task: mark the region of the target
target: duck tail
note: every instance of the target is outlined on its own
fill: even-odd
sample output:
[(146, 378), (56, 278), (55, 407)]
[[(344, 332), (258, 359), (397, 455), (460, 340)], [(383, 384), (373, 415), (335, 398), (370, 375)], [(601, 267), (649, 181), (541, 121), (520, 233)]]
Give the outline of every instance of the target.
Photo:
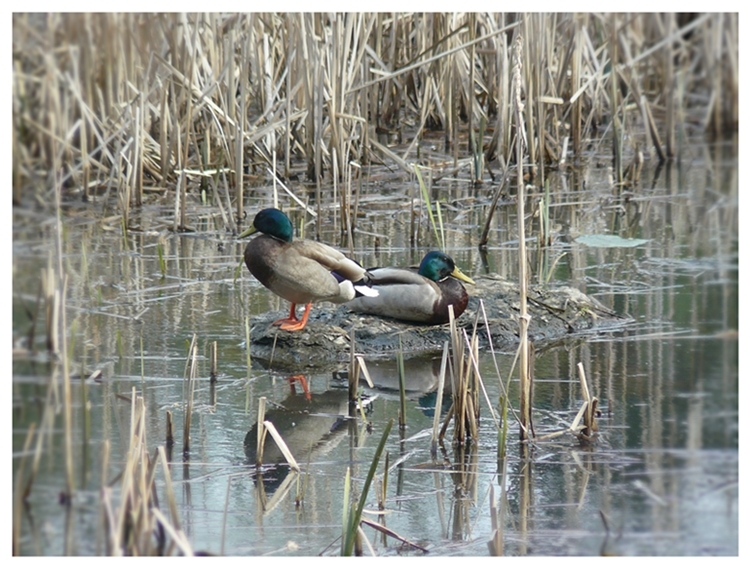
[(375, 297), (379, 296), (378, 290), (373, 288), (373, 278), (369, 271), (365, 270), (362, 278), (354, 283), (354, 287), (357, 297), (362, 296), (371, 297)]
[(374, 289), (369, 285), (362, 285), (358, 283), (354, 283), (354, 289), (357, 297), (365, 296), (368, 297), (375, 297), (379, 296), (378, 290)]
[[(363, 296), (370, 297), (375, 297), (379, 296), (379, 292), (375, 289), (372, 288), (373, 282), (372, 277), (369, 272), (365, 272), (363, 276), (360, 280), (354, 281), (352, 283), (355, 293), (355, 297), (359, 297)], [(348, 279), (335, 271), (331, 271), (333, 275), (337, 280), (340, 283)]]

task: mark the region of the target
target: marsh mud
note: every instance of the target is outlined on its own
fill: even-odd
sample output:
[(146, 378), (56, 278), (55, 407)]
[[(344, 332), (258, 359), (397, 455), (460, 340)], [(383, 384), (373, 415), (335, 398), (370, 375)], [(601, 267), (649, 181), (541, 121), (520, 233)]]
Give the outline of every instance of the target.
[[(287, 314), (280, 311), (267, 313), (255, 318), (251, 332), (251, 355), (269, 365), (278, 368), (307, 366), (315, 368), (332, 367), (350, 360), (352, 334), (355, 339), (355, 352), (369, 358), (390, 357), (400, 349), (408, 356), (440, 351), (450, 336), (450, 325), (419, 325), (352, 312), (345, 307), (326, 303), (314, 305), (307, 326), (300, 332), (281, 331), (273, 322)], [(610, 330), (631, 321), (629, 317), (617, 314), (593, 298), (572, 287), (547, 288), (530, 286), (527, 307), (530, 317), (529, 336), (537, 348), (567, 338)], [(499, 351), (511, 350), (518, 343), (519, 285), (496, 275), (475, 276), (476, 285), (467, 287), (470, 297), (468, 308), (457, 320), (457, 325), (471, 335), (476, 321), (480, 348), (490, 347), (486, 329), (490, 331), (493, 348)]]

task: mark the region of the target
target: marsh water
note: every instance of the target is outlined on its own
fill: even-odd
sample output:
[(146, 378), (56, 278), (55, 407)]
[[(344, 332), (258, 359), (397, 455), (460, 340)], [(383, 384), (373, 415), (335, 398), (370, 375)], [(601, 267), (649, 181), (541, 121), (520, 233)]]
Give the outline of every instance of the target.
[[(485, 385), (478, 438), (466, 447), (453, 447), (450, 427), (436, 459), (430, 453), (439, 353), (407, 358), (406, 429), (392, 428), (386, 447), (389, 469), (382, 517), (374, 484), (369, 493), (365, 514), (422, 549), (365, 527), (366, 540), (379, 555), (488, 555), (492, 533), (490, 487), (501, 510), (504, 555), (737, 555), (738, 551), (738, 175), (736, 145), (695, 143), (670, 166), (647, 165), (640, 185), (617, 193), (608, 182), (608, 169), (593, 160), (587, 168), (550, 173), (553, 244), (542, 252), (529, 240), (533, 284), (574, 286), (630, 320), (616, 330), (567, 338), (535, 350), (534, 426), (537, 436), (566, 428), (583, 402), (576, 367), (581, 361), (601, 412), (596, 442), (583, 445), (569, 433), (521, 448), (512, 414), (507, 458), (498, 460), (498, 433), (487, 400), (497, 414), (500, 395), (498, 372), (506, 381), (515, 353), (482, 351), (480, 367)], [(22, 555), (90, 555), (104, 553), (100, 490), (103, 482), (115, 486), (127, 453), (132, 393), (145, 399), (150, 450), (164, 444), (167, 410), (175, 416), (177, 441), (170, 461), (180, 523), (195, 551), (229, 555), (336, 555), (339, 551), (347, 467), (357, 490), (361, 488), (384, 428), (399, 412), (395, 357), (369, 362), (376, 388), (363, 388), (368, 409), (347, 420), (346, 363), (337, 369), (308, 367), (282, 372), (253, 359), (248, 367), (245, 322), (271, 310), (285, 312), (289, 305), (269, 293), (239, 264), (245, 244), (226, 232), (217, 209), (209, 203), (189, 210), (193, 233), (171, 234), (173, 205), (156, 199), (136, 212), (126, 239), (117, 220), (107, 221), (99, 204), (65, 203), (62, 260), (67, 277), (67, 320), (73, 390), (75, 494), (69, 507), (59, 501), (65, 485), (61, 416), (44, 439), (38, 470), (20, 516)], [(57, 373), (47, 356), (42, 313), (28, 345), (43, 268), (55, 262), (54, 217), (29, 207), (13, 211), (13, 485), (30, 425), (40, 421), (51, 377)], [(495, 274), (517, 278), (516, 204), (501, 199), (484, 253), (476, 247), (495, 184), (445, 178), (434, 184), (434, 199), (441, 200), (447, 251), (467, 275)], [(409, 244), (411, 181), (390, 174), (374, 173), (364, 181), (353, 255), (366, 266), (415, 264), (434, 244), (427, 216), (421, 214), (418, 244)], [(301, 476), (280, 465), (269, 449), (261, 479), (244, 438), (252, 441), (260, 397), (267, 397), (270, 421), (277, 423), (302, 469)], [(201, 354), (189, 453), (182, 455), (187, 345), (195, 333)], [(323, 207), (322, 240), (348, 250), (333, 202)], [(596, 246), (579, 237), (604, 234), (643, 239), (637, 246)], [(272, 204), (270, 187), (251, 190), (247, 215)], [(283, 196), (298, 231), (313, 232), (315, 224)], [(218, 344), (218, 378), (210, 385), (209, 345)], [(110, 463), (103, 473), (102, 450), (109, 439)]]

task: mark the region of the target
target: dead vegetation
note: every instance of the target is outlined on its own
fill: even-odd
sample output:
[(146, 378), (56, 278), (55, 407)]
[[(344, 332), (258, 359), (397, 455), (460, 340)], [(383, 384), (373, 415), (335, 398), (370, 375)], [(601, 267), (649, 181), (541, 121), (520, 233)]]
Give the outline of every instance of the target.
[[(13, 21), (13, 203), (54, 203), (50, 192), (60, 187), (66, 197), (87, 199), (117, 195), (117, 207), (128, 228), (129, 208), (143, 203), (148, 191), (174, 195), (176, 229), (185, 228), (185, 204), (203, 189), (241, 218), (246, 188), (271, 183), (273, 171), (286, 179), (303, 171), (308, 180), (355, 177), (364, 164), (383, 164), (412, 171), (412, 162), (425, 161), (417, 144), (428, 131), (442, 133), (449, 161), (428, 164), (439, 172), (461, 170), (475, 182), (512, 162), (514, 127), (510, 97), (513, 42), (520, 36), (523, 59), (525, 169), (543, 184), (544, 171), (583, 156), (592, 139), (607, 138), (613, 143), (617, 181), (627, 180), (625, 169), (643, 155), (662, 160), (678, 154), (686, 134), (701, 130), (713, 135), (736, 130), (738, 117), (738, 14), (424, 14), (418, 13), (250, 14), (14, 14)], [(352, 208), (350, 187), (341, 193), (342, 216)], [(410, 142), (404, 149), (393, 150), (389, 142)]]
[[(412, 175), (415, 162), (427, 165), (434, 176), (459, 173), (477, 184), (500, 168), (505, 179), (513, 163), (520, 196), (525, 178), (544, 188), (545, 171), (584, 159), (591, 146), (606, 138), (613, 149), (614, 184), (635, 184), (645, 157), (663, 161), (679, 155), (682, 142), (695, 130), (714, 136), (738, 129), (738, 14), (312, 14), (15, 14), (13, 18), (13, 205), (47, 207), (59, 214), (62, 200), (103, 202), (102, 216), (116, 214), (125, 233), (131, 228), (130, 213), (154, 192), (173, 200), (173, 230), (188, 230), (187, 204), (205, 199), (220, 209), (226, 229), (234, 231), (243, 218), (246, 193), (254, 186), (280, 185), (296, 176), (315, 182), (315, 201), (340, 204), (341, 225), (350, 232), (357, 216), (358, 185), (354, 182), (367, 165), (391, 167)], [(192, 554), (175, 508), (165, 451), (150, 458), (147, 452), (143, 400), (132, 393), (130, 444), (118, 503), (110, 485), (102, 484), (101, 502), (107, 554)], [(475, 439), (480, 377), (475, 366), (478, 339), (459, 336), (454, 325), (451, 336), (456, 376), (469, 388), (454, 388), (457, 440)], [(45, 282), (49, 349), (62, 359), (66, 440), (70, 440), (69, 348), (65, 341), (65, 272), (50, 265)], [(572, 427), (588, 440), (594, 439), (596, 403), (581, 372), (585, 404)], [(159, 465), (163, 471), (172, 520), (159, 511), (154, 484)], [(420, 140), (437, 132), (444, 140), (442, 152), (434, 158), (421, 154)], [(14, 513), (20, 520), (21, 490), (26, 463), (20, 463)], [(74, 492), (70, 447), (66, 448), (67, 500)], [(188, 395), (183, 451), (189, 451), (191, 399)], [(528, 416), (533, 404), (530, 391), (518, 409)], [(18, 554), (20, 523), (15, 523), (13, 545)], [(507, 395), (500, 425), (507, 430)], [(37, 431), (53, 427), (51, 413)], [(26, 445), (30, 449), (35, 429), (32, 425)], [(523, 354), (521, 368), (534, 356)], [(513, 64), (519, 53), (524, 65)]]

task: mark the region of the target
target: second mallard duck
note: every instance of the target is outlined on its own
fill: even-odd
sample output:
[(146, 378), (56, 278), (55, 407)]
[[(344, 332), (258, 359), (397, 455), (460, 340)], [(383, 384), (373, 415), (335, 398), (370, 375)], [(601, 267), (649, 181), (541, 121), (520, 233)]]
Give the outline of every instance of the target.
[(442, 324), (449, 321), (448, 306), (453, 304), (454, 316), (457, 317), (463, 313), (468, 303), (468, 294), (459, 280), (473, 284), (475, 282), (463, 273), (449, 256), (439, 251), (432, 251), (423, 258), (418, 270), (410, 268), (378, 268), (369, 270), (373, 289), (378, 291), (378, 297), (359, 297), (347, 303), (347, 307), (358, 312), (390, 317), (401, 320), (430, 324)]
[[(302, 239), (293, 240), (293, 227), (288, 217), (281, 210), (270, 208), (261, 211), (254, 217), (253, 226), (241, 233), (240, 238), (259, 232), (263, 233), (249, 242), (244, 253), (244, 260), (250, 272), (267, 288), (279, 296), (291, 302), (290, 316), (273, 323), (288, 331), (297, 331), (304, 328), (313, 302), (324, 301), (343, 303), (353, 299), (358, 295), (378, 295), (369, 286), (370, 275), (364, 268), (334, 248), (319, 242)], [(305, 310), (301, 321), (296, 318), (296, 304), (305, 304)]]

